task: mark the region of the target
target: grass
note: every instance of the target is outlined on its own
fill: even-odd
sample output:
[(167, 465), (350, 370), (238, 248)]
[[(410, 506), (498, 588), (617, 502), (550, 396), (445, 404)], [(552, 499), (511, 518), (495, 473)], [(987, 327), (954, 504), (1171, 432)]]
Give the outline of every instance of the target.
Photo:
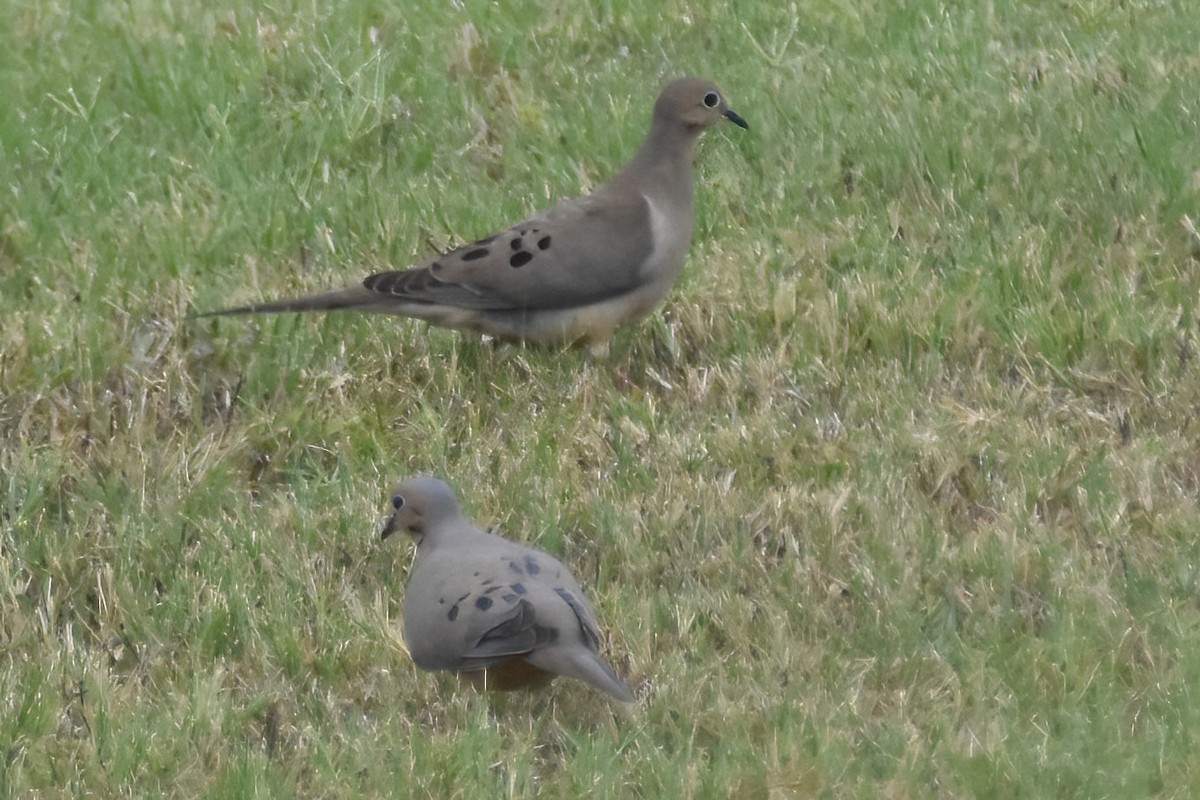
[[(489, 3), (212, 4), (12, 0), (0, 49), (0, 747), (2, 796), (105, 796), (1188, 797), (1199, 780), (1200, 666), (1200, 386), (1195, 305), (1200, 283), (1197, 17), (1186, 3), (872, 4), (554, 4), (515, 10)], [(189, 312), (331, 286), (477, 236), (609, 176), (640, 140), (655, 86), (682, 72), (713, 76), (753, 127), (708, 133), (700, 149), (696, 235), (685, 277), (654, 319), (618, 334), (610, 356), (494, 347), (416, 322), (350, 315), (187, 321)], [(542, 695), (477, 696), (411, 666), (398, 621), (410, 547), (376, 541), (390, 482), (414, 471), (435, 471), (461, 489), (473, 518), (561, 555), (587, 583), (609, 636), (606, 651), (644, 699), (631, 718), (582, 686), (560, 681)]]

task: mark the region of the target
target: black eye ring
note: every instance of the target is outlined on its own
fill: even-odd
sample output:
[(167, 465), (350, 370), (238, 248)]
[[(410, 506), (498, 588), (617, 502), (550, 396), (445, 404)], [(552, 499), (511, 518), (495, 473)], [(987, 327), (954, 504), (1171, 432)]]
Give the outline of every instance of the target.
[(703, 99), (704, 105), (709, 108), (715, 108), (720, 102), (720, 97), (718, 93), (714, 91), (707, 92)]
[(392, 504), (395, 510), (400, 510), (403, 506), (405, 502), (403, 497), (399, 494), (395, 494), (392, 498)]

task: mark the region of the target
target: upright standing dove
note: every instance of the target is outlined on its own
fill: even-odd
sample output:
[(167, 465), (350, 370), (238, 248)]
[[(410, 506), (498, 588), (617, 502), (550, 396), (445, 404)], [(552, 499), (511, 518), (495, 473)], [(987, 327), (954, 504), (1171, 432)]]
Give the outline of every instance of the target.
[(581, 680), (621, 701), (635, 702), (632, 692), (598, 654), (600, 636), (594, 610), (567, 568), (553, 556), (480, 530), (463, 517), (453, 490), (437, 477), (419, 476), (404, 481), (395, 489), (392, 504), (395, 510), (381, 533), (384, 539), (400, 528), (409, 531), (418, 547), (405, 593), (403, 612), (405, 642), (417, 667), (428, 670), (451, 670), (493, 689), (507, 690), (545, 683), (558, 674)]
[(722, 93), (708, 80), (688, 76), (667, 84), (655, 102), (650, 130), (630, 163), (596, 193), (566, 201), (500, 232), (452, 250), (412, 269), (371, 274), (360, 285), (327, 293), (212, 312), (200, 315), (355, 309), (410, 316), (453, 329), (477, 331), (503, 340), (536, 344), (600, 344), (609, 338), (617, 326), (647, 317), (673, 285), (684, 264), (693, 226), (692, 174), (695, 143), (702, 132), (724, 118), (745, 129), (749, 125), (727, 105)]

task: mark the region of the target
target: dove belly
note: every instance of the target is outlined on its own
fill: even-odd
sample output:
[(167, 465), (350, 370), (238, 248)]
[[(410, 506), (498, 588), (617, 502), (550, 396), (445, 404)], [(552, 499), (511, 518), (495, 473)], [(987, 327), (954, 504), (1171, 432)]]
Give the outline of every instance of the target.
[(617, 327), (643, 319), (651, 313), (658, 303), (665, 291), (652, 293), (642, 290), (605, 301), (573, 309), (538, 311), (524, 319), (515, 320), (515, 339), (542, 344), (589, 344), (606, 340), (611, 337)]
[(485, 334), (507, 342), (537, 345), (584, 345), (604, 341), (621, 325), (641, 320), (649, 315), (670, 288), (669, 284), (662, 286), (649, 286), (599, 302), (579, 307), (555, 309), (487, 310), (466, 309), (426, 304), (392, 304), (384, 310), (395, 314), (417, 318), (442, 327)]
[(670, 283), (663, 285), (648, 285), (631, 292), (588, 305), (573, 308), (508, 311), (491, 311), (482, 313), (464, 327), (507, 341), (539, 345), (586, 345), (605, 341), (611, 337), (616, 328), (645, 318), (654, 310), (670, 288)]
[(542, 686), (550, 682), (555, 677), (556, 673), (544, 670), (523, 659), (513, 658), (491, 667), (475, 671), (461, 671), (457, 673), (460, 678), (478, 690), (503, 691), (511, 691)]

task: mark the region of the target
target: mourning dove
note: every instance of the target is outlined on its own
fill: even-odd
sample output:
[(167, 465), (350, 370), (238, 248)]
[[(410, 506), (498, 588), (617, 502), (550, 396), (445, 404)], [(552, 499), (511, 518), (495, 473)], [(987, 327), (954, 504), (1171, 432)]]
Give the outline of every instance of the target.
[(668, 292), (683, 267), (693, 227), (692, 173), (695, 143), (702, 132), (724, 118), (745, 129), (749, 125), (728, 106), (720, 90), (708, 80), (688, 76), (666, 85), (655, 102), (650, 130), (632, 160), (617, 175), (593, 194), (568, 200), (490, 236), (452, 250), (409, 270), (374, 273), (357, 286), (313, 296), (248, 305), (199, 315), (346, 309), (393, 313), (456, 329), (476, 331), (504, 340), (534, 344), (600, 344), (609, 338), (617, 326), (647, 317)]
[(431, 476), (417, 476), (398, 484), (391, 501), (395, 510), (381, 533), (384, 539), (399, 529), (408, 530), (417, 546), (403, 605), (404, 638), (415, 665), (426, 670), (450, 670), (491, 688), (505, 690), (537, 685), (561, 675), (581, 680), (625, 703), (636, 702), (631, 690), (598, 654), (600, 635), (594, 610), (576, 581), (563, 564), (543, 551), (523, 546), (477, 528), (463, 516), (452, 488)]

